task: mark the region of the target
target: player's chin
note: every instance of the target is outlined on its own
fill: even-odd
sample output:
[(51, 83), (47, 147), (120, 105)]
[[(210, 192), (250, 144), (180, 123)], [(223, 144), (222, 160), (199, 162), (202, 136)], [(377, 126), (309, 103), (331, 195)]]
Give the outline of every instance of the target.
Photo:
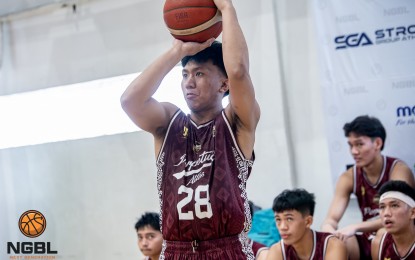
[(365, 167), (366, 165), (366, 164), (363, 160), (359, 159), (360, 160), (355, 160), (355, 166), (359, 168)]

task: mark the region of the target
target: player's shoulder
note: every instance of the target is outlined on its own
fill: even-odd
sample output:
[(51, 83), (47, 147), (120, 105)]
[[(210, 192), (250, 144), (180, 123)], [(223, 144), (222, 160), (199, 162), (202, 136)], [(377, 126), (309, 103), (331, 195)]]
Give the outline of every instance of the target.
[(326, 259), (346, 259), (347, 257), (347, 251), (346, 244), (338, 238), (334, 236), (329, 236), (328, 238), (326, 255)]
[(338, 248), (342, 249), (345, 248), (345, 243), (338, 238), (334, 235), (331, 235), (327, 237), (328, 241), (327, 243), (328, 249), (330, 248), (334, 250), (338, 249)]
[(415, 187), (415, 181), (414, 176), (411, 170), (407, 164), (403, 161), (401, 160), (397, 160), (394, 166), (391, 170), (390, 175), (390, 180), (401, 180), (407, 182), (410, 186)]
[(278, 242), (274, 244), (270, 247), (268, 252), (266, 260), (267, 259), (273, 260), (276, 259), (282, 259), (282, 244), (280, 240), (279, 242)]
[(353, 167), (350, 167), (349, 169), (342, 173), (339, 177), (337, 181), (337, 187), (340, 188), (344, 189), (351, 190), (353, 189), (354, 177), (353, 171)]
[(374, 259), (379, 255), (379, 251), (381, 251), (380, 245), (382, 239), (386, 233), (386, 230), (382, 228), (378, 230), (375, 236), (372, 240), (371, 245), (371, 254)]
[(372, 244), (379, 246), (381, 240), (384, 235), (385, 235), (386, 231), (384, 228), (382, 228), (377, 231), (375, 236), (372, 241)]

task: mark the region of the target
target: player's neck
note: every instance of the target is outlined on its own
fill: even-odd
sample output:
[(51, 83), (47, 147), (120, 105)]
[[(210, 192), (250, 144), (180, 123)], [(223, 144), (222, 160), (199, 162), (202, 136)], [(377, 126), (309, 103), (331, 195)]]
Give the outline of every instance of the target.
[(310, 228), (304, 235), (297, 243), (293, 244), (293, 246), (299, 259), (310, 259), (313, 250), (314, 244), (314, 239), (313, 232)]
[(363, 167), (363, 171), (365, 172), (366, 176), (371, 177), (377, 177), (381, 175), (383, 168), (384, 165), (383, 158), (382, 154), (379, 153), (374, 159), (371, 163), (366, 166)]
[(406, 255), (412, 246), (415, 241), (415, 227), (413, 223), (411, 223), (411, 228), (402, 229), (404, 230), (402, 231), (404, 232), (396, 234), (392, 234), (393, 239), (400, 256), (402, 256)]
[(207, 110), (201, 111), (191, 111), (190, 116), (190, 117), (194, 123), (195, 122), (198, 125), (206, 123), (214, 119), (223, 109), (222, 107), (215, 107), (215, 108)]
[(148, 257), (149, 260), (158, 260), (160, 257), (160, 253), (159, 255), (149, 256)]

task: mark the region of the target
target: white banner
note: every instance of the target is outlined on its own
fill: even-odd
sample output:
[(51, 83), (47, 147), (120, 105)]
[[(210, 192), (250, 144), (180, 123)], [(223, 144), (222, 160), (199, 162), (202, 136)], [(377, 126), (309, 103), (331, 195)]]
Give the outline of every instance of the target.
[(331, 0), (313, 0), (317, 28), (318, 50), (320, 58), (320, 76), (323, 92), (323, 99), (333, 181), (336, 181), (339, 175), (346, 170), (346, 166), (354, 163), (349, 151), (342, 127), (359, 115), (375, 116), (380, 119), (386, 129), (387, 137), (383, 154), (400, 158), (405, 161), (414, 172), (415, 165), (415, 0), (349, 0), (345, 1)]

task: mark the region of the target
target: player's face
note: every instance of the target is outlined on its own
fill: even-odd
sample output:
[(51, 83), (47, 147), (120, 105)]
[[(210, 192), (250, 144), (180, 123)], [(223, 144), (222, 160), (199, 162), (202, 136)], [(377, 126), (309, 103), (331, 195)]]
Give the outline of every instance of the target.
[(219, 104), (221, 107), (221, 102), (226, 86), (227, 80), (226, 78), (217, 66), (213, 65), (212, 60), (204, 63), (197, 63), (193, 61), (189, 61), (183, 69), (182, 72), (182, 83), (181, 83), (183, 94), (189, 108), (193, 111), (202, 111), (217, 107)]
[(373, 162), (376, 157), (380, 154), (382, 141), (380, 138), (375, 138), (373, 139), (367, 136), (362, 136), (351, 133), (348, 137), (348, 142), (350, 150), (355, 162), (356, 166), (363, 167), (367, 166)]
[(158, 257), (161, 252), (162, 247), (162, 243), (163, 241), (161, 232), (154, 229), (150, 226), (145, 226), (144, 228), (140, 229), (137, 231), (138, 239), (138, 243), (139, 249), (140, 249), (144, 256), (148, 256), (152, 258)]
[(397, 199), (392, 198), (388, 198), (383, 200), (379, 205), (382, 224), (386, 231), (392, 234), (398, 234), (406, 230), (413, 225), (413, 223), (415, 216), (415, 209), (411, 208), (405, 203)]
[(282, 239), (284, 239), (284, 243), (288, 245), (292, 245), (301, 242), (305, 235), (310, 229), (312, 222), (312, 216), (308, 215), (309, 216), (303, 216), (299, 211), (295, 210), (287, 210), (285, 211), (274, 214), (275, 218), (276, 224)]

